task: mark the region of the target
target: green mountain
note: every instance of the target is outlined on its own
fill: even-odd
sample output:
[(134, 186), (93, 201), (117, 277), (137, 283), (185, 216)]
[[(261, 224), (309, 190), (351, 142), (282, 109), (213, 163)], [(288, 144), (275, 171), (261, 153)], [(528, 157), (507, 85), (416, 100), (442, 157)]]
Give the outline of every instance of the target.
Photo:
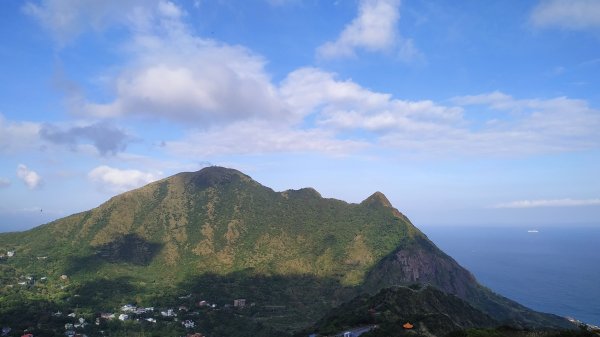
[(311, 188), (278, 192), (262, 185), (239, 171), (218, 167), (209, 167), (196, 172), (181, 173), (114, 197), (95, 209), (73, 215), (24, 232), (0, 234), (0, 251), (15, 251), (14, 256), (0, 260), (3, 291), (21, 275), (31, 275), (35, 278), (48, 277), (45, 295), (37, 294), (29, 297), (53, 303), (67, 299), (79, 307), (109, 310), (127, 302), (151, 305), (175, 302), (179, 295), (191, 293), (194, 298), (204, 298), (222, 305), (241, 297), (254, 304), (251, 315), (259, 323), (282, 329), (298, 329), (313, 323), (331, 308), (365, 292), (373, 294), (391, 286), (418, 283), (429, 284), (465, 300), (500, 322), (527, 327), (569, 327), (570, 323), (560, 317), (534, 312), (479, 285), (472, 275), (440, 250), (378, 191), (358, 205), (324, 197)]
[(405, 332), (402, 326), (407, 323), (412, 324), (411, 330), (422, 335), (429, 335), (444, 336), (450, 332), (472, 328), (494, 327), (499, 325), (499, 322), (455, 296), (451, 295), (431, 286), (422, 287), (414, 285), (410, 287), (392, 287), (384, 289), (374, 295), (363, 294), (334, 309), (316, 323), (314, 327), (305, 331), (317, 333), (321, 335), (331, 335), (357, 327), (378, 325), (378, 328), (371, 333), (378, 336), (403, 336)]

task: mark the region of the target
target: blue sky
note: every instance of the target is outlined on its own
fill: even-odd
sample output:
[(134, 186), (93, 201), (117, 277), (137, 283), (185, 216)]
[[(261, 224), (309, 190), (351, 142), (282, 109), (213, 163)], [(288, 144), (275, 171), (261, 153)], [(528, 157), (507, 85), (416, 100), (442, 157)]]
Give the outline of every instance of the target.
[(0, 230), (25, 229), (56, 218), (95, 207), (112, 196), (181, 171), (194, 171), (211, 164), (237, 168), (276, 190), (313, 186), (325, 196), (357, 203), (379, 189), (417, 225), (483, 225), (598, 224), (600, 208), (600, 2), (592, 0), (499, 1), (339, 0), (168, 1), (164, 0), (35, 0), (5, 2), (0, 18)]

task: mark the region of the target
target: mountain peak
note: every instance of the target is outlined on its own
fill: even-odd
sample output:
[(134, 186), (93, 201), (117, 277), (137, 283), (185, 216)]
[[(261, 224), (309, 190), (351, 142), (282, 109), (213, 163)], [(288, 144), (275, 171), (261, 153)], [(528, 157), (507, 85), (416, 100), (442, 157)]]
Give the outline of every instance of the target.
[(234, 169), (217, 166), (210, 166), (202, 169), (196, 172), (188, 173), (191, 177), (191, 182), (200, 187), (215, 187), (215, 186), (227, 184), (239, 179), (247, 181), (253, 180), (248, 176), (239, 171)]
[(235, 169), (219, 166), (207, 166), (194, 173), (197, 174), (205, 174), (218, 175), (233, 174), (244, 175), (243, 173)]
[(381, 192), (377, 191), (370, 196), (368, 198), (361, 202), (361, 205), (372, 206), (381, 206), (393, 208), (392, 204), (390, 202), (385, 195)]
[(305, 187), (297, 190), (291, 189), (281, 192), (281, 195), (285, 197), (286, 198), (290, 198), (290, 197), (294, 198), (313, 199), (318, 199), (322, 198), (321, 194), (316, 190), (313, 188), (309, 187)]

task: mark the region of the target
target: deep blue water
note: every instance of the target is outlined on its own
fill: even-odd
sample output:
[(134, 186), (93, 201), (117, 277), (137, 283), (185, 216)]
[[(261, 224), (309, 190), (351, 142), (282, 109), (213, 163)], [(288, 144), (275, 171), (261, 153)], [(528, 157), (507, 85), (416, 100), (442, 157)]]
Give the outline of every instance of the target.
[[(507, 227), (480, 227), (433, 226), (421, 228), (429, 238), (448, 254), (473, 273), (481, 283), (496, 292), (535, 310), (572, 317), (591, 324), (600, 325), (600, 226), (541, 226), (533, 228), (511, 226)], [(538, 229), (539, 233), (528, 233), (528, 229)]]

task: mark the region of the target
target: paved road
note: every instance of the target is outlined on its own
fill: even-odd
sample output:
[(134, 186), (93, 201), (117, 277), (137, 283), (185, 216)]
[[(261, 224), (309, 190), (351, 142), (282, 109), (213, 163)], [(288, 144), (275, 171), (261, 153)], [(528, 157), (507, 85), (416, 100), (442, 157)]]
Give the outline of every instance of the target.
[(357, 328), (346, 330), (340, 333), (335, 335), (337, 337), (344, 337), (345, 332), (346, 333), (350, 333), (349, 337), (357, 337), (376, 328), (377, 326), (375, 325), (371, 326)]

